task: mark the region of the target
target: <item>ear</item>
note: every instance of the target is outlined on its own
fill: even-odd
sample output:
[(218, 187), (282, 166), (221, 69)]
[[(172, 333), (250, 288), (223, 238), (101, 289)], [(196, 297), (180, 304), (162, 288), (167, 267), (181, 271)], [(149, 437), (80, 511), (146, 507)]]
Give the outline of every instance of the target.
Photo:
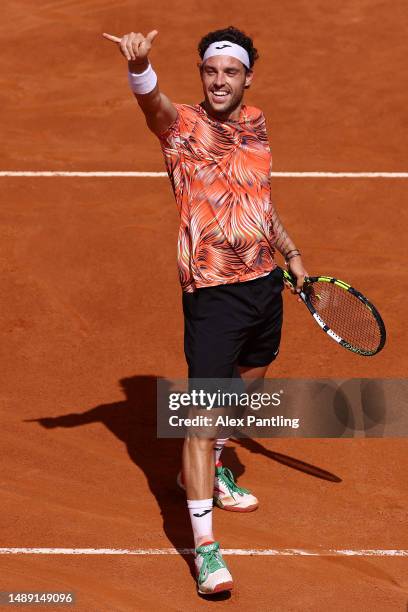
[(247, 89), (249, 88), (251, 84), (253, 79), (254, 73), (252, 69), (248, 69), (246, 72), (245, 83), (244, 88)]
[(203, 66), (203, 62), (201, 61), (197, 61), (197, 66), (199, 70), (200, 74), (201, 73)]

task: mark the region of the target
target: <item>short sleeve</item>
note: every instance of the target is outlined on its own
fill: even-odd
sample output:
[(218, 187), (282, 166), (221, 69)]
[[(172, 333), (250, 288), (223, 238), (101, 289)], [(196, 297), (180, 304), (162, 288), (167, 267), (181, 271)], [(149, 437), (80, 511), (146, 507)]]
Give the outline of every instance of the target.
[(198, 116), (198, 110), (193, 106), (182, 104), (175, 104), (177, 112), (177, 116), (173, 123), (162, 134), (158, 135), (159, 140), (163, 150), (173, 150), (178, 148), (182, 141), (186, 141), (190, 136), (196, 123)]
[(180, 119), (180, 112), (178, 106), (180, 105), (175, 105), (177, 110), (177, 116), (170, 126), (162, 133), (158, 135), (159, 140), (161, 144), (162, 148), (166, 149), (167, 148), (174, 148), (174, 142), (178, 135), (179, 137)]

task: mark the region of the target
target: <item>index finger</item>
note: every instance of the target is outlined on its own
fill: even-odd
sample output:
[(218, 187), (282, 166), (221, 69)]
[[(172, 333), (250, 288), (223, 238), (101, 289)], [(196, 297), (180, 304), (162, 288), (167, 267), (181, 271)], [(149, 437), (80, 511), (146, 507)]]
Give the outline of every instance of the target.
[(103, 37), (111, 41), (116, 43), (120, 43), (122, 39), (115, 36), (106, 33), (102, 33)]

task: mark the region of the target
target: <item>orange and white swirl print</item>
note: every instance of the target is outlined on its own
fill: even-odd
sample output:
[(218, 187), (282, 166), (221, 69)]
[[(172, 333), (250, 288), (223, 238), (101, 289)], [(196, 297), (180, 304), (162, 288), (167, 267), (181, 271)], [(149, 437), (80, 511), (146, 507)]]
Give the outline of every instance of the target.
[(271, 155), (263, 113), (255, 107), (242, 107), (239, 121), (220, 122), (210, 117), (201, 105), (187, 105), (177, 104), (178, 117), (166, 132), (159, 136), (166, 166), (180, 215), (180, 224), (178, 242), (178, 264), (181, 286), (184, 291), (192, 292), (199, 288), (245, 281), (264, 275), (275, 268), (273, 243), (274, 237), (270, 221), (272, 213), (270, 186)]

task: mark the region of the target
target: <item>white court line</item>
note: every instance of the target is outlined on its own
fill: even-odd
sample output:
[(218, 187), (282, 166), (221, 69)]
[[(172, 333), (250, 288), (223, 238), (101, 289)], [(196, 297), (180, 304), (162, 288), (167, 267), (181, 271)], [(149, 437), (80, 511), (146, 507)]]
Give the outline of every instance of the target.
[[(161, 172), (123, 171), (0, 171), (0, 177), (99, 177), (120, 177), (141, 178), (145, 177), (154, 178), (167, 177), (167, 172)], [(408, 172), (272, 172), (270, 177), (307, 178), (401, 178), (405, 179), (408, 178)]]
[[(354, 556), (387, 557), (391, 556), (408, 557), (408, 549), (291, 549), (222, 549), (223, 555), (246, 556), (316, 556), (320, 557), (331, 556)], [(146, 556), (155, 555), (190, 555), (194, 553), (194, 549), (186, 548), (181, 549), (169, 548), (141, 548), (137, 549), (83, 548), (0, 548), (0, 554), (4, 555), (9, 554), (35, 554), (58, 555), (140, 555)]]

